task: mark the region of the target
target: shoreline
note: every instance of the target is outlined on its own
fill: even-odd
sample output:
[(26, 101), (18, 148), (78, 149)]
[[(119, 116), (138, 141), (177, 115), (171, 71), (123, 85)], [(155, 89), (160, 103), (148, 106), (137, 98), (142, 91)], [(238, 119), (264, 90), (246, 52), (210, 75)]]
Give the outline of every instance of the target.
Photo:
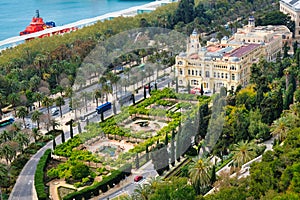
[(119, 11), (111, 12), (106, 14), (91, 18), (84, 19), (71, 23), (61, 26), (59, 26), (34, 33), (21, 36), (17, 36), (8, 38), (4, 40), (0, 41), (0, 52), (8, 48), (12, 48), (20, 44), (24, 43), (26, 39), (38, 37), (44, 34), (50, 34), (57, 31), (68, 28), (72, 28), (76, 27), (80, 29), (84, 27), (93, 25), (99, 21), (110, 20), (114, 18), (122, 16), (127, 17), (131, 17), (142, 13), (146, 13), (151, 12), (157, 8), (167, 4), (176, 2), (177, 0), (176, 1), (172, 0), (158, 0), (139, 6), (135, 6), (125, 9)]

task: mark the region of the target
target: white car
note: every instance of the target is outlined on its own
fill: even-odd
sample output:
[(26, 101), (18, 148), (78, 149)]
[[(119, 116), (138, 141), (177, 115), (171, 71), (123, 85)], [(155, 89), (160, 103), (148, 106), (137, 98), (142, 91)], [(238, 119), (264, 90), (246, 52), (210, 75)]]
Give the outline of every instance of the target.
[(51, 109), (51, 113), (53, 117), (54, 116), (58, 114), (59, 114), (59, 109), (56, 107), (55, 107)]

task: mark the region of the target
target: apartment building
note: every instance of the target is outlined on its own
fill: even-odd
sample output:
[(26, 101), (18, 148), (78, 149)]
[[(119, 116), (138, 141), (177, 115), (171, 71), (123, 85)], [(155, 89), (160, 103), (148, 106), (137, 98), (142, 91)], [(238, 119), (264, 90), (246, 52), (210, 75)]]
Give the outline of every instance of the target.
[(295, 39), (299, 41), (300, 41), (300, 0), (280, 0), (280, 11), (284, 13), (284, 14), (288, 14), (295, 23)]

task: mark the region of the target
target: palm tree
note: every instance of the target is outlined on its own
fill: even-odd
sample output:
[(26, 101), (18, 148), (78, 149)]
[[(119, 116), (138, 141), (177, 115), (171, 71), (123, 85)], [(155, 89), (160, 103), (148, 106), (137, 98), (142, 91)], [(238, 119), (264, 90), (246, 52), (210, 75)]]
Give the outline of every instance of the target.
[(32, 135), (34, 139), (34, 142), (37, 142), (39, 136), (40, 138), (41, 134), (38, 128), (33, 128), (32, 131)]
[(15, 116), (16, 114), (16, 107), (20, 102), (20, 95), (17, 93), (11, 93), (11, 95), (10, 93), (8, 97), (8, 101), (11, 105), (12, 103), (13, 108), (15, 112)]
[(44, 96), (43, 100), (42, 101), (42, 105), (46, 107), (47, 107), (47, 111), (50, 118), (50, 108), (53, 104), (53, 99), (49, 98), (48, 96)]
[(136, 188), (134, 190), (133, 196), (132, 194), (133, 199), (146, 200), (148, 200), (150, 198), (151, 192), (150, 188), (148, 184), (138, 184)]
[(56, 98), (55, 101), (56, 107), (57, 105), (60, 109), (60, 115), (62, 118), (62, 106), (65, 105), (65, 102), (63, 97), (61, 96), (60, 96)]
[(289, 119), (286, 117), (282, 117), (278, 119), (273, 122), (271, 126), (271, 134), (276, 137), (278, 137), (279, 140), (282, 141), (286, 138), (287, 134), (288, 130), (289, 132), (289, 128), (288, 123), (290, 122), (286, 119)]
[(100, 98), (102, 102), (102, 92), (99, 88), (95, 90), (94, 91), (94, 95), (96, 102), (97, 108), (99, 104), (98, 99)]
[(16, 116), (23, 119), (24, 128), (25, 126), (26, 128), (25, 118), (28, 114), (28, 111), (26, 107), (25, 106), (21, 106), (17, 108), (17, 111)]
[(56, 127), (60, 126), (60, 124), (57, 120), (53, 119), (50, 120), (50, 125), (51, 125), (53, 130), (55, 131), (56, 129)]
[(39, 92), (35, 92), (33, 96), (34, 100), (38, 101), (38, 107), (42, 106), (41, 105), (41, 101), (43, 100), (44, 96), (43, 94)]
[(32, 113), (31, 118), (31, 120), (37, 123), (37, 126), (39, 130), (40, 121), (40, 118), (42, 114), (43, 113), (38, 110), (36, 110)]
[(110, 85), (106, 84), (102, 85), (102, 92), (105, 94), (106, 98), (106, 102), (108, 102), (108, 95), (112, 93), (112, 89)]
[(18, 144), (17, 143), (12, 141), (10, 141), (3, 143), (0, 147), (0, 155), (6, 160), (7, 164), (8, 165), (15, 157), (17, 152), (17, 148)]
[(12, 140), (13, 136), (12, 132), (7, 130), (3, 130), (3, 131), (0, 135), (0, 139), (1, 143), (2, 143)]
[(2, 111), (2, 106), (4, 105), (2, 105), (5, 99), (5, 97), (0, 90), (0, 119), (2, 119), (3, 112)]
[(251, 141), (250, 143), (247, 141), (241, 141), (237, 144), (234, 144), (233, 150), (232, 151), (234, 155), (233, 158), (233, 163), (237, 165), (237, 167), (241, 167), (241, 166), (249, 161), (255, 157), (255, 150), (254, 145)]
[(86, 112), (88, 112), (88, 101), (91, 97), (91, 94), (90, 93), (86, 91), (82, 91), (80, 94), (80, 96), (83, 100), (85, 108), (86, 108)]
[(73, 87), (67, 87), (65, 91), (65, 95), (69, 98), (70, 98), (70, 103), (72, 106), (72, 98), (74, 94), (74, 92), (72, 88)]
[(21, 132), (19, 132), (14, 139), (19, 145), (19, 149), (21, 150), (21, 153), (23, 153), (24, 146), (27, 147), (29, 145), (30, 141), (30, 140), (27, 134), (25, 134)]
[(189, 176), (192, 183), (194, 187), (197, 194), (200, 194), (204, 192), (205, 190), (210, 184), (211, 173), (210, 172), (212, 167), (208, 159), (200, 158), (201, 157), (197, 157), (192, 159), (192, 163), (189, 169)]

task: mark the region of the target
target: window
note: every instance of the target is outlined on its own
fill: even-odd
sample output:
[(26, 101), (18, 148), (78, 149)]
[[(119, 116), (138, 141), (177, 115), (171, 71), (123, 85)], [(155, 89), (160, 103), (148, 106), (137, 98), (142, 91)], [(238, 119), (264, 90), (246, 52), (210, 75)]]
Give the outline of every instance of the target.
[(208, 78), (210, 77), (209, 72), (210, 71), (206, 71), (205, 73), (205, 77)]
[(180, 61), (176, 64), (181, 65), (184, 63), (181, 61)]
[(200, 70), (199, 72), (199, 76), (202, 76), (202, 71)]
[(232, 80), (235, 80), (235, 74), (232, 74)]
[(216, 79), (216, 72), (214, 72), (214, 76)]
[(183, 75), (183, 72), (181, 68), (180, 69), (179, 71), (180, 75)]
[(190, 70), (188, 70), (188, 75), (190, 75)]
[(198, 73), (198, 70), (195, 70), (195, 74), (197, 77)]
[(198, 80), (191, 80), (191, 85), (199, 85), (199, 84)]
[(179, 80), (179, 84), (183, 84), (183, 81), (181, 80)]
[(192, 75), (194, 75), (194, 70), (192, 70)]
[(226, 72), (225, 77), (227, 80), (228, 78), (228, 74)]
[(220, 73), (218, 71), (218, 78), (220, 78)]
[(224, 78), (224, 73), (221, 73), (221, 78)]

